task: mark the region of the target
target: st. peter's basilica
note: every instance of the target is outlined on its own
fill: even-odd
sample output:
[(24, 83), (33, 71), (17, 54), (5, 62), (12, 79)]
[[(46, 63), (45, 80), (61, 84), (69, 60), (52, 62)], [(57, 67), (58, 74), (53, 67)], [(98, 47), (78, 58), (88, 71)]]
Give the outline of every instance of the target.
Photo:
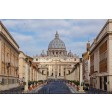
[(48, 46), (48, 50), (46, 54), (43, 49), (42, 53), (38, 56), (34, 56), (34, 58), (33, 62), (38, 64), (38, 69), (39, 73), (45, 75), (47, 79), (66, 79), (69, 75), (73, 74), (73, 78), (75, 78), (75, 80), (79, 80), (79, 77), (76, 72), (80, 70), (76, 70), (76, 64), (80, 62), (80, 58), (75, 54), (74, 55), (71, 51), (67, 52), (65, 44), (60, 38), (58, 32), (56, 32), (55, 37), (49, 44)]

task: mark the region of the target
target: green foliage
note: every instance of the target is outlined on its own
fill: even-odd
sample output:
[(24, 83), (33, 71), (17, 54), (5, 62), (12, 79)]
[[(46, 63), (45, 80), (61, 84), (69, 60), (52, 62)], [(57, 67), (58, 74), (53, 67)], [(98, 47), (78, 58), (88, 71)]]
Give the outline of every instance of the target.
[(78, 86), (80, 84), (79, 81), (76, 81), (76, 85)]
[(68, 80), (68, 82), (73, 83), (78, 86), (80, 83), (79, 81), (73, 80)]
[(28, 86), (36, 84), (40, 84), (46, 82), (42, 80), (38, 80), (40, 81), (30, 81), (28, 82)]
[(43, 80), (39, 80), (38, 82), (42, 82), (43, 84)]
[(33, 85), (34, 85), (34, 81), (29, 81), (28, 84), (28, 86)]
[(26, 82), (23, 82), (23, 85), (26, 85)]

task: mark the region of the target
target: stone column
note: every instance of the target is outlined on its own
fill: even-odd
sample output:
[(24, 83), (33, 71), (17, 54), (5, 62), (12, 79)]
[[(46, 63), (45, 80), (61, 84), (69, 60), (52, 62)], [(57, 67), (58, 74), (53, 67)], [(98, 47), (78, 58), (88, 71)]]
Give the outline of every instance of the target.
[(111, 52), (112, 48), (112, 36), (110, 34), (107, 42), (107, 50), (108, 48), (107, 52), (108, 50), (107, 54), (108, 52), (107, 57), (107, 69), (109, 70), (107, 70), (109, 77), (108, 75), (107, 82), (107, 89), (108, 91), (112, 91), (112, 50)]
[(29, 69), (30, 69), (30, 71), (28, 79), (30, 82), (31, 72), (31, 65)]
[(35, 69), (33, 69), (33, 82), (35, 78)]
[(36, 71), (37, 78), (36, 81), (38, 81), (38, 71)]
[(55, 79), (55, 66), (53, 64), (53, 75)]
[(61, 76), (63, 76), (63, 66), (61, 64)]
[(25, 87), (25, 91), (28, 91), (28, 64), (26, 62), (25, 69), (25, 80), (26, 84)]
[(31, 81), (33, 81), (33, 74), (34, 70), (32, 66), (32, 74)]
[(34, 80), (34, 67), (33, 69), (32, 80), (33, 82)]
[(50, 68), (51, 72), (50, 76), (51, 76), (53, 72), (52, 69), (53, 66), (51, 64)]
[(79, 73), (80, 77), (80, 85), (81, 87), (82, 79), (82, 63), (80, 63), (79, 68), (80, 66), (79, 70), (80, 69)]
[(42, 76), (41, 75), (43, 74), (39, 73), (39, 79), (40, 81)]
[(33, 81), (35, 81), (35, 67), (34, 70), (34, 77)]
[(50, 77), (52, 73), (52, 65), (50, 65)]
[(34, 82), (36, 78), (36, 73), (35, 75), (36, 70), (34, 68)]
[(49, 70), (48, 68), (49, 72), (48, 76), (52, 75), (51, 74), (51, 66), (49, 64)]
[(63, 55), (63, 50), (62, 52), (62, 57)]
[(30, 73), (29, 80), (31, 81), (32, 69), (31, 65), (30, 67)]
[(61, 69), (60, 71), (61, 67), (59, 64), (59, 72), (61, 77)]
[(35, 82), (37, 80), (36, 69), (35, 70)]
[(34, 82), (36, 79), (36, 70), (35, 68), (34, 75)]
[(76, 71), (76, 80), (80, 81), (79, 80), (79, 65), (75, 65), (77, 66)]
[(35, 70), (35, 81), (37, 81), (37, 70)]
[(57, 74), (56, 74), (58, 78), (59, 76), (59, 66), (58, 64), (56, 70), (57, 68)]
[(38, 71), (38, 80), (40, 80), (40, 73)]
[[(1, 57), (2, 53), (1, 53), (0, 54), (0, 75), (1, 73)], [(2, 43), (0, 39), (0, 53), (1, 51), (2, 49), (1, 50), (1, 45)], [(1, 81), (1, 80), (0, 79), (0, 81)]]
[[(1, 52), (0, 54), (0, 75), (1, 73), (1, 61), (2, 63), (1, 58), (2, 53)], [(0, 91), (2, 89), (2, 85), (1, 84), (2, 80), (2, 76), (0, 76)], [(2, 44), (0, 39), (0, 53), (1, 51), (2, 49), (1, 48), (1, 44)]]
[(74, 80), (76, 80), (76, 69), (75, 67), (74, 74)]

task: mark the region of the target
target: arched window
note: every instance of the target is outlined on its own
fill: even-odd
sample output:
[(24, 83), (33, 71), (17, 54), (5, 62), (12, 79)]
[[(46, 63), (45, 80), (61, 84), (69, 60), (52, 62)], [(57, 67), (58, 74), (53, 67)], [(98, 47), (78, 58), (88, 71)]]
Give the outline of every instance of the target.
[(70, 74), (70, 70), (68, 70), (69, 75)]
[(44, 74), (44, 70), (42, 70), (42, 74)]
[(52, 75), (50, 76), (53, 76), (53, 72)]
[(60, 72), (59, 75), (60, 76), (61, 76)]

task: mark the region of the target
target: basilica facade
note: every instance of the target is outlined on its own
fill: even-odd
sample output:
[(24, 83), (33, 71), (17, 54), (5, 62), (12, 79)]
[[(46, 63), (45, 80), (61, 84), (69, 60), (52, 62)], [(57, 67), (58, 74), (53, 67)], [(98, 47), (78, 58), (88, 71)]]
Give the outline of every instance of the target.
[(46, 79), (66, 79), (71, 76), (71, 79), (74, 80), (79, 80), (79, 75), (75, 72), (77, 72), (77, 66), (76, 66), (79, 62), (80, 64), (80, 59), (77, 55), (72, 53), (71, 51), (67, 52), (65, 44), (60, 38), (58, 32), (56, 32), (54, 39), (49, 43), (47, 52), (45, 53), (44, 49), (41, 54), (38, 57), (37, 55), (33, 57), (33, 62), (37, 64), (38, 68), (38, 80), (41, 80), (41, 77), (39, 76), (45, 76)]

